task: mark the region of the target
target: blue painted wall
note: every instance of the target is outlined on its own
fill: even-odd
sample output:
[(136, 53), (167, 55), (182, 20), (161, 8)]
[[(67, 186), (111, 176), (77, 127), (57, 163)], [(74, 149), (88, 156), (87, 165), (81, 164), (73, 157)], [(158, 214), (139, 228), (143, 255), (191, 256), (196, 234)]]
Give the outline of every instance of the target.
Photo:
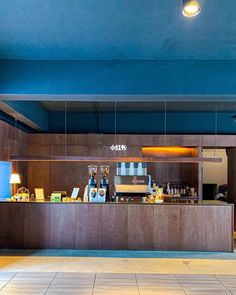
[(28, 119), (30, 120), (37, 125), (39, 129), (46, 131), (48, 128), (48, 112), (41, 106), (39, 102), (31, 101), (26, 101), (22, 102), (16, 101), (5, 101), (4, 103), (13, 109), (18, 113), (24, 116)]
[[(173, 95), (172, 100), (181, 100), (183, 96), (196, 95), (203, 96), (204, 99), (215, 100), (217, 95), (233, 95), (236, 102), (236, 60), (145, 60), (101, 61), (44, 61), (2, 60), (0, 63), (0, 92), (2, 95), (13, 94), (18, 94), (21, 100), (24, 94), (35, 95), (41, 94), (62, 95), (68, 94), (87, 95), (112, 95), (116, 96), (123, 95), (161, 95), (156, 99), (164, 101), (166, 95)], [(51, 99), (56, 99), (53, 95)]]
[(11, 186), (9, 182), (10, 180), (11, 171), (12, 167), (10, 162), (4, 162), (0, 161), (0, 199), (5, 199), (11, 197)]
[[(198, 113), (199, 112), (178, 113), (172, 112), (167, 114), (167, 133), (172, 134), (215, 134), (216, 130), (218, 134), (236, 134), (236, 124), (231, 118), (234, 113), (227, 112), (223, 113), (218, 113), (217, 118), (217, 130), (215, 124), (215, 112), (210, 112)], [(155, 113), (147, 112), (149, 113), (133, 112), (123, 112), (121, 113), (117, 113), (117, 133), (156, 134), (163, 134), (165, 129), (164, 122), (164, 113)], [(75, 112), (67, 113), (67, 123), (68, 133), (115, 133), (115, 120), (114, 113), (104, 112), (99, 115), (95, 113)], [(51, 112), (49, 118), (49, 132), (64, 132), (64, 113), (60, 112)]]

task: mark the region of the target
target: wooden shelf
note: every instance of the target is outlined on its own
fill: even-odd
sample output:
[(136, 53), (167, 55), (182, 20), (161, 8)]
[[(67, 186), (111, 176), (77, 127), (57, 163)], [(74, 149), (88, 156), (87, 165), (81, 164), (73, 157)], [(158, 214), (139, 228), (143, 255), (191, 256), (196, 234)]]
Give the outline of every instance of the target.
[(102, 157), (80, 156), (12, 156), (11, 155), (10, 160), (14, 162), (27, 162), (38, 161), (61, 162), (59, 161), (66, 162), (71, 162), (75, 161), (80, 162), (164, 162), (169, 163), (167, 162), (174, 163), (188, 163), (211, 162), (218, 163), (222, 162), (222, 159), (220, 158), (215, 157), (211, 158), (195, 157)]

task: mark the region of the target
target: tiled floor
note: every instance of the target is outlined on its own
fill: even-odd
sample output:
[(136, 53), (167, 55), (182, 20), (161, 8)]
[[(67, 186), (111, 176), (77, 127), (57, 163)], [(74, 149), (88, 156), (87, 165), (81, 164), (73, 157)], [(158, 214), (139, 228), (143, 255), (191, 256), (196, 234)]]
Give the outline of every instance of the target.
[(70, 294), (93, 295), (91, 294), (104, 295), (108, 294), (119, 295), (187, 295), (194, 295), (198, 294), (203, 295), (211, 295), (236, 294), (236, 276), (218, 275), (171, 275), (147, 274), (101, 273), (91, 273), (35, 272), (21, 272), (17, 273), (11, 272), (0, 272), (0, 294), (4, 294), (8, 295), (13, 294), (47, 294), (55, 295)]

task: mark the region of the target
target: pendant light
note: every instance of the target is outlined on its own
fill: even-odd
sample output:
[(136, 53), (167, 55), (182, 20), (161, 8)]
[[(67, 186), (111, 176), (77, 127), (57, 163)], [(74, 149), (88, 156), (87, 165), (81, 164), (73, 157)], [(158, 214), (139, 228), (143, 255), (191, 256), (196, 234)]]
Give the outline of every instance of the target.
[(195, 0), (182, 0), (182, 12), (185, 17), (193, 17), (199, 14), (201, 10), (201, 7), (199, 1)]

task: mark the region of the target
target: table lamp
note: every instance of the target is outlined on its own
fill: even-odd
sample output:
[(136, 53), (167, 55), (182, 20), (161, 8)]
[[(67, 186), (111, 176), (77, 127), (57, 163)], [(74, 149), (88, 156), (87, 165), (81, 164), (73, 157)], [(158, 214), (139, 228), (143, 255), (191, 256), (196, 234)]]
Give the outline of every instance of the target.
[(10, 184), (14, 185), (12, 187), (12, 192), (14, 196), (16, 193), (16, 184), (20, 184), (21, 183), (20, 176), (18, 173), (12, 173), (10, 177)]

